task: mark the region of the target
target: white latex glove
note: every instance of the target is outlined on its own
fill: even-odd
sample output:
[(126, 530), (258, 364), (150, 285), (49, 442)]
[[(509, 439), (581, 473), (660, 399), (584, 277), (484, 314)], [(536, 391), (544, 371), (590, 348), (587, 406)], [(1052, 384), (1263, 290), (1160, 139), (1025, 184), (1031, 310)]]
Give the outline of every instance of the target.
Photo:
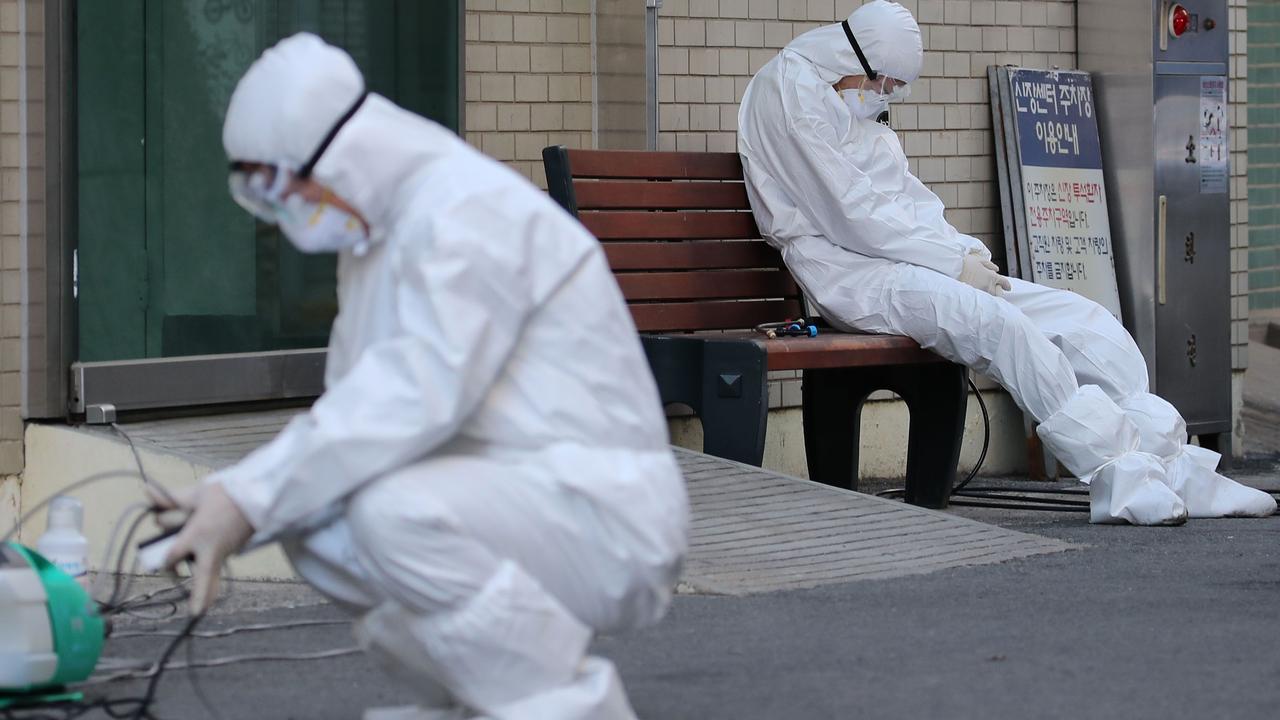
[(996, 264), (976, 253), (965, 255), (962, 271), (957, 280), (996, 297), (1011, 289), (1011, 284), (1008, 278), (997, 273), (999, 269)]
[(165, 568), (172, 568), (184, 560), (191, 559), (192, 585), (190, 600), (190, 611), (194, 616), (205, 612), (216, 598), (221, 571), (227, 558), (242, 548), (253, 534), (253, 528), (240, 510), (218, 483), (212, 483), (189, 488), (172, 494), (172, 500), (150, 493), (153, 504), (161, 510), (156, 517), (157, 523), (166, 529), (181, 528), (164, 561)]

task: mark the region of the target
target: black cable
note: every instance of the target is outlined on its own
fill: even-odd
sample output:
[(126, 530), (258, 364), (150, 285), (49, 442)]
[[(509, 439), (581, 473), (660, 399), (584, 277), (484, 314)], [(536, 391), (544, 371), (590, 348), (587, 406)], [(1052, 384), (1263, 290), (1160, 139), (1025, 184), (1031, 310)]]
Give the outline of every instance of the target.
[(124, 564), (134, 536), (148, 515), (145, 511), (140, 513), (132, 522), (126, 532), (118, 552), (114, 571), (112, 592), (107, 601), (100, 604), (100, 612), (105, 615), (114, 613), (118, 611), (118, 605), (131, 586), (133, 580), (131, 574), (127, 581), (123, 580), (124, 572)]
[(1016, 492), (1025, 494), (1062, 495), (1089, 495), (1088, 487), (1048, 488), (1030, 488), (1023, 486), (1012, 487), (1004, 486), (978, 486), (967, 488), (967, 492)]
[(188, 642), (186, 647), (187, 663), (188, 671), (187, 676), (193, 691), (208, 715), (212, 716), (216, 720), (223, 720), (222, 715), (217, 710), (206, 694), (198, 676), (194, 654), (195, 642)]
[(978, 459), (966, 478), (952, 489), (953, 494), (965, 488), (975, 477), (985, 461), (989, 446), (990, 438), (990, 422), (988, 410), (982, 395), (970, 375), (966, 372), (966, 380), (977, 398), (983, 419), (984, 427), (984, 435), (982, 448)]
[[(984, 429), (983, 444), (978, 458), (973, 467), (966, 477), (952, 488), (952, 495), (964, 488), (974, 479), (984, 463), (988, 452), (990, 439), (990, 420), (988, 410), (982, 395), (970, 375), (966, 372), (966, 381), (977, 398), (983, 419)], [(893, 488), (876, 493), (880, 497), (885, 497), (905, 494), (905, 488)]]
[[(966, 477), (952, 487), (950, 504), (958, 506), (1024, 510), (1070, 512), (1089, 511), (1088, 502), (1052, 497), (1021, 497), (1021, 495), (1088, 495), (1088, 488), (1052, 489), (1033, 489), (1021, 487), (967, 487), (977, 475), (985, 461), (989, 448), (991, 433), (989, 412), (982, 394), (970, 376), (966, 374), (966, 380), (978, 401), (983, 419), (984, 434), (982, 447), (978, 459)], [(899, 497), (905, 495), (905, 488), (894, 488), (875, 493), (879, 497)]]
[(988, 501), (979, 501), (969, 500), (963, 497), (949, 501), (951, 505), (960, 506), (1001, 509), (1046, 511), (1063, 512), (1090, 512), (1090, 507), (1060, 506), (1049, 506)]
[(152, 717), (149, 710), (150, 706), (154, 701), (159, 682), (164, 675), (167, 663), (180, 645), (189, 638), (189, 634), (194, 630), (204, 617), (203, 613), (191, 617), (183, 628), (180, 634), (171, 641), (160, 657), (155, 667), (155, 674), (150, 678), (146, 691), (136, 712), (131, 716), (131, 720), (144, 720)]
[(91, 484), (104, 480), (125, 478), (142, 479), (141, 475), (133, 471), (112, 470), (96, 473), (59, 489), (58, 493), (51, 495), (24, 512), (7, 532), (0, 539), (0, 545), (7, 543), (16, 536), (20, 528), (39, 512), (49, 505), (55, 498)]
[(1047, 497), (1031, 497), (1025, 498), (1019, 497), (1021, 491), (1017, 489), (1008, 489), (992, 492), (982, 492), (970, 490), (964, 492), (961, 497), (977, 499), (1006, 500), (1014, 500), (1051, 505), (1078, 506), (1088, 507), (1088, 501), (1084, 501), (1061, 498)]

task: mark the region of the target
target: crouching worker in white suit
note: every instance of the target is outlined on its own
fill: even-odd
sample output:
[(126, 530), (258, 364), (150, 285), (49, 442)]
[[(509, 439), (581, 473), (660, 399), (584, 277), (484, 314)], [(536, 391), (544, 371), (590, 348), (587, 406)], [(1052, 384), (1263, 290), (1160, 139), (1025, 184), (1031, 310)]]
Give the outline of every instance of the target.
[(365, 717), (602, 720), (634, 717), (612, 663), (586, 654), (593, 633), (645, 626), (665, 613), (686, 545), (688, 510), (683, 481), (667, 442), (665, 418), (632, 321), (597, 242), (543, 192), (438, 126), (370, 92), (348, 54), (304, 33), (282, 41), (252, 65), (231, 97), (223, 132), (233, 196), (257, 217), (275, 224), (303, 252), (338, 252), (338, 310), (329, 347), (325, 394), (267, 445), (178, 500), (179, 509), (160, 517), (186, 522), (166, 561), (193, 557), (193, 612), (209, 607), (224, 558), (244, 548), (279, 540), (300, 576), (358, 616), (357, 636), (369, 654), (416, 691), (417, 707), (369, 711)]
[(1067, 468), (1090, 487), (1092, 521), (1174, 525), (1190, 517), (1270, 515), (1277, 505), (1270, 496), (1216, 474), (1219, 454), (1187, 444), (1185, 422), (1170, 404), (1149, 393), (1146, 365), (1133, 339), (1106, 310), (1077, 294), (1000, 276), (983, 242), (960, 233), (945, 220), (941, 201), (911, 173), (896, 133), (876, 121), (890, 101), (907, 96), (908, 84), (919, 76), (923, 59), (920, 31), (909, 11), (895, 3), (877, 0), (857, 9), (844, 23), (817, 28), (798, 37), (758, 72), (746, 89), (739, 115), (739, 149), (754, 215), (765, 238), (778, 249), (809, 298), (832, 325), (845, 330), (906, 335), (947, 358), (995, 378), (1038, 423), (1039, 437)]

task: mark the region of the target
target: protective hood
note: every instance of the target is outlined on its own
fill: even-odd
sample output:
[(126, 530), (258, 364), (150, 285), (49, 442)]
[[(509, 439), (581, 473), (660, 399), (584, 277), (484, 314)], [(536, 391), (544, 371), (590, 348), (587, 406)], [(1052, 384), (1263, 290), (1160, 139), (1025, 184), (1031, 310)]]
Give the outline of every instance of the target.
[[(923, 48), (920, 30), (909, 10), (894, 2), (876, 0), (855, 10), (848, 18), (848, 24), (872, 69), (879, 73), (910, 83), (919, 77), (923, 60)], [(799, 36), (783, 49), (802, 56), (815, 66), (824, 82), (833, 83), (848, 75), (865, 75), (864, 70), (840, 23), (817, 28)]]
[[(350, 55), (311, 34), (303, 32), (278, 42), (251, 65), (232, 95), (223, 128), (223, 146), (230, 160), (281, 164), (296, 169), (308, 161), (333, 128), (365, 91), (365, 81)], [(457, 149), (452, 132), (401, 108), (380, 95), (370, 94), (336, 135), (315, 166), (312, 177), (357, 209), (369, 224), (375, 238), (394, 225), (401, 198), (410, 193), (410, 176)]]

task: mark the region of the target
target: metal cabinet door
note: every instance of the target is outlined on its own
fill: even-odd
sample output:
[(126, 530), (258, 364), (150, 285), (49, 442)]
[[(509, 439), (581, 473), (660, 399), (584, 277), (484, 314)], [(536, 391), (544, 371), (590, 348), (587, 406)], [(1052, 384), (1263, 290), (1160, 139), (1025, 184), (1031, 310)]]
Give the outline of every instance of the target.
[[(1155, 114), (1157, 222), (1156, 253), (1156, 385), (1158, 392), (1177, 407), (1187, 421), (1190, 433), (1230, 432), (1231, 405), (1230, 376), (1230, 228), (1228, 195), (1225, 186), (1202, 187), (1199, 148), (1201, 140), (1201, 75), (1158, 75), (1155, 80)], [(1160, 231), (1161, 195), (1165, 197), (1163, 245)]]

